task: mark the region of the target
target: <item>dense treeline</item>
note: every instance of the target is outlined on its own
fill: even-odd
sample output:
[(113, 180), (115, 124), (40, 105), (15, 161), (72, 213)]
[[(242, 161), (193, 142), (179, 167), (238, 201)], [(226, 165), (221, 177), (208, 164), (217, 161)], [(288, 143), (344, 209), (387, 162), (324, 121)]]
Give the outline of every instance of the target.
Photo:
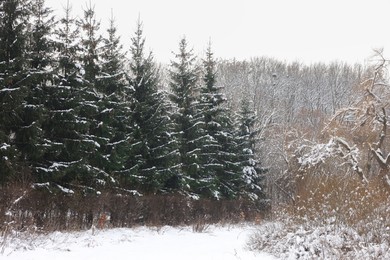
[[(184, 37), (180, 42), (170, 65), (158, 65), (152, 54), (146, 51), (142, 23), (138, 20), (135, 32), (129, 32), (131, 48), (124, 51), (113, 16), (110, 20), (109, 26), (102, 35), (100, 25), (92, 7), (86, 7), (81, 18), (73, 18), (70, 5), (66, 7), (62, 15), (56, 18), (42, 0), (6, 0), (0, 2), (0, 180), (4, 201), (0, 210), (5, 222), (11, 223), (9, 212), (21, 222), (44, 220), (45, 225), (64, 214), (79, 216), (79, 225), (87, 227), (103, 212), (125, 216), (117, 222), (137, 223), (136, 215), (162, 214), (157, 218), (164, 219), (173, 218), (162, 211), (155, 213), (146, 203), (175, 203), (179, 208), (197, 204), (192, 199), (200, 199), (199, 204), (188, 210), (189, 215), (174, 223), (188, 223), (203, 216), (194, 214), (195, 207), (214, 215), (213, 206), (218, 207), (226, 199), (237, 207), (225, 213), (257, 217), (255, 212), (267, 205), (278, 206), (280, 202), (294, 202), (301, 186), (296, 179), (302, 169), (296, 160), (302, 144), (323, 142), (329, 118), (342, 108), (354, 105), (359, 97), (356, 87), (372, 73), (372, 69), (338, 62), (308, 65), (282, 62), (269, 58), (255, 58), (245, 61), (215, 59), (210, 43), (203, 57), (196, 57)], [(125, 208), (114, 207), (110, 201), (144, 205), (141, 213)], [(22, 201), (33, 201), (40, 200), (35, 209)], [(154, 223), (153, 217), (144, 223)], [(83, 206), (77, 205), (77, 201), (83, 201)], [(336, 169), (345, 169), (335, 164)], [(221, 203), (213, 204), (217, 198)]]
[(104, 35), (100, 35), (100, 25), (91, 6), (85, 8), (83, 17), (74, 19), (68, 5), (60, 18), (54, 16), (43, 0), (7, 0), (0, 3), (0, 121), (0, 181), (3, 186), (11, 184), (32, 184), (37, 189), (42, 188), (71, 194), (76, 191), (98, 194), (103, 190), (112, 189), (119, 193), (140, 194), (159, 194), (176, 193), (197, 198), (231, 199), (240, 197), (254, 199), (265, 198), (262, 180), (266, 170), (260, 167), (255, 155), (256, 133), (256, 113), (245, 99), (237, 114), (228, 110), (223, 88), (217, 85), (217, 64), (210, 47), (202, 60), (194, 56), (185, 39), (180, 40), (179, 49), (169, 68), (168, 86), (164, 86), (159, 68), (153, 58), (152, 54), (145, 51), (142, 24), (139, 20), (132, 37), (128, 60), (117, 35), (115, 21), (111, 18), (109, 27)]
[[(268, 58), (255, 58), (245, 61), (215, 59), (210, 43), (204, 57), (196, 57), (184, 37), (180, 42), (170, 65), (157, 65), (152, 54), (146, 51), (142, 24), (139, 20), (130, 40), (130, 50), (123, 50), (113, 16), (105, 33), (101, 35), (100, 25), (92, 7), (85, 8), (83, 18), (74, 18), (68, 5), (61, 17), (55, 17), (42, 0), (0, 0), (0, 226), (5, 241), (10, 229), (25, 230), (40, 228), (45, 230), (82, 229), (98, 226), (123, 227), (137, 225), (194, 225), (194, 231), (209, 223), (224, 222), (257, 221), (267, 215), (285, 223), (279, 228), (266, 226), (255, 239), (254, 248), (262, 250), (273, 247), (272, 240), (281, 240), (281, 248), (272, 249), (281, 257), (293, 247), (294, 255), (318, 258), (328, 254), (337, 258), (349, 257), (360, 251), (367, 259), (366, 248), (371, 247), (378, 258), (388, 259), (390, 194), (389, 87), (388, 62), (378, 50), (379, 62), (372, 67), (342, 63), (316, 64), (287, 63)], [(311, 233), (323, 240), (312, 248)], [(327, 236), (340, 235), (336, 246)]]

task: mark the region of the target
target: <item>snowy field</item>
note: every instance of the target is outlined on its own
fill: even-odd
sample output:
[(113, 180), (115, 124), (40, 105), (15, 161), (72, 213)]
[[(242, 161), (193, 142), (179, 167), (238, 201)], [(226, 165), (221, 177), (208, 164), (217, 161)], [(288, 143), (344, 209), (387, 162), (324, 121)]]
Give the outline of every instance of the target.
[(193, 232), (192, 227), (174, 228), (170, 227), (154, 228), (147, 228), (143, 227), (131, 229), (113, 229), (79, 232), (63, 233), (57, 232), (47, 235), (38, 235), (28, 239), (17, 238), (11, 235), (8, 239), (6, 245), (2, 245), (5, 250), (0, 259), (19, 260), (42, 260), (46, 259), (55, 260), (86, 260), (90, 259), (99, 260), (131, 259), (142, 260), (153, 260), (157, 259), (182, 260), (200, 259), (205, 260), (228, 260), (232, 259), (251, 260), (271, 260), (275, 258), (265, 253), (254, 253), (245, 248), (250, 235), (256, 231), (256, 227), (245, 225), (238, 226), (210, 226), (203, 232)]

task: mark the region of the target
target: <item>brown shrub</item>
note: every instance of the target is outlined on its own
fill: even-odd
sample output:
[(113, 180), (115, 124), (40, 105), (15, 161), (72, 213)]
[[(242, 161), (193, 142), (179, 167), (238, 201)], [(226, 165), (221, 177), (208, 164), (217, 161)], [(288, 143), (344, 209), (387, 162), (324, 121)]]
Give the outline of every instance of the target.
[[(0, 202), (0, 222), (5, 223), (12, 223), (12, 229), (20, 231), (31, 229), (43, 231), (68, 230), (85, 230), (93, 227), (102, 228), (110, 227), (155, 226), (169, 225), (173, 226), (186, 225), (198, 225), (203, 226), (216, 223), (236, 223), (244, 221), (257, 221), (262, 212), (258, 206), (253, 202), (240, 199), (234, 200), (217, 200), (204, 199), (194, 200), (178, 194), (137, 196), (116, 193), (108, 190), (100, 194), (86, 194), (80, 191), (71, 194), (50, 190), (46, 188), (36, 189), (29, 187), (1, 187), (0, 191), (1, 195)], [(1, 230), (6, 229), (3, 225)]]
[(294, 201), (286, 207), (286, 212), (290, 215), (303, 220), (309, 220), (323, 224), (330, 221), (334, 224), (345, 224), (351, 226), (370, 222), (372, 218), (381, 219), (387, 219), (388, 211), (387, 209), (390, 204), (388, 191), (383, 188), (382, 180), (371, 179), (369, 183), (364, 183), (354, 175), (329, 175), (307, 175), (302, 179), (298, 181), (298, 188)]

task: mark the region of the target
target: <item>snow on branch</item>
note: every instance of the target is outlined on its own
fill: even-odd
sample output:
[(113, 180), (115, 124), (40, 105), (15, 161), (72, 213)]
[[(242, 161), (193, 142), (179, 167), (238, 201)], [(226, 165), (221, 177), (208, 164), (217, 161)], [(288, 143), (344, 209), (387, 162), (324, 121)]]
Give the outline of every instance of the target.
[(56, 184), (57, 187), (63, 192), (67, 194), (74, 194), (74, 191), (70, 189), (64, 187), (60, 185)]
[[(357, 173), (360, 178), (364, 181), (367, 181), (364, 175), (362, 170), (359, 165), (359, 149), (355, 146), (350, 146), (347, 141), (339, 137), (332, 137), (328, 143), (322, 144), (316, 144), (310, 147), (308, 151), (298, 158), (298, 162), (302, 168), (300, 169), (314, 167), (325, 162), (329, 158), (338, 157), (345, 160), (345, 164), (349, 165), (353, 171)], [(298, 150), (302, 150), (309, 146), (305, 146), (298, 149)]]
[[(304, 168), (309, 167), (307, 168), (313, 167), (321, 163), (324, 163), (326, 159), (335, 155), (335, 144), (332, 138), (328, 143), (324, 144), (316, 144), (308, 149), (310, 149), (310, 150), (302, 156), (298, 158), (298, 162), (301, 166), (301, 168)], [(302, 150), (306, 148), (307, 147), (306, 145), (298, 148), (298, 150)]]
[(390, 161), (390, 152), (385, 158), (381, 150), (382, 149), (376, 148), (378, 149), (373, 149), (372, 147), (370, 148), (372, 152), (375, 156), (375, 157), (378, 161), (382, 168), (383, 166), (387, 167), (389, 165)]
[(1, 150), (6, 150), (12, 146), (8, 145), (10, 144), (5, 143), (1, 144), (0, 149)]

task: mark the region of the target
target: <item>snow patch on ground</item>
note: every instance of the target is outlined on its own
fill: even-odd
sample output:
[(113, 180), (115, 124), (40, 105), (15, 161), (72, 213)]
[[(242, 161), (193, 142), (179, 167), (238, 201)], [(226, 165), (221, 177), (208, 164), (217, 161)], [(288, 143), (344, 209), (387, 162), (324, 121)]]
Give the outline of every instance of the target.
[(204, 259), (225, 260), (241, 259), (246, 260), (257, 259), (270, 260), (277, 259), (267, 254), (250, 251), (246, 248), (249, 236), (255, 232), (256, 227), (248, 225), (238, 226), (209, 226), (205, 232), (199, 233), (193, 231), (192, 227), (175, 228), (171, 227), (151, 228), (142, 227), (130, 229), (126, 228), (99, 230), (92, 230), (81, 232), (69, 232), (65, 233), (57, 232), (46, 235), (37, 235), (23, 238), (20, 234), (10, 234), (7, 241), (3, 255), (0, 255), (0, 259), (19, 260), (41, 260), (46, 259), (65, 260), (92, 259), (96, 260), (121, 259), (153, 260), (158, 259), (162, 260), (166, 259), (173, 260), (177, 259), (194, 260)]

